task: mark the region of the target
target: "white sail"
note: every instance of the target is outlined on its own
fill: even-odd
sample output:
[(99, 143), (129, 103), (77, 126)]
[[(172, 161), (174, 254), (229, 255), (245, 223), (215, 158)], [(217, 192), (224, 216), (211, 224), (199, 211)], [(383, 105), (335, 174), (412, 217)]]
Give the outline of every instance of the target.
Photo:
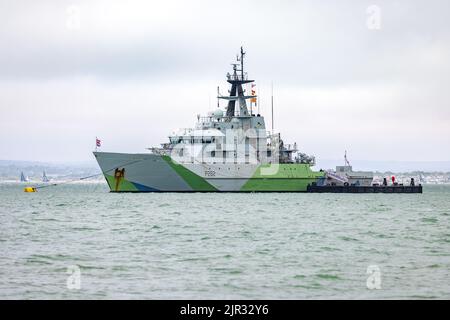
[(23, 182), (28, 182), (28, 177), (25, 177), (24, 173), (22, 171), (21, 174), (20, 181)]
[(42, 180), (44, 182), (49, 182), (49, 180), (47, 176), (46, 175), (45, 171), (43, 171), (43, 175)]

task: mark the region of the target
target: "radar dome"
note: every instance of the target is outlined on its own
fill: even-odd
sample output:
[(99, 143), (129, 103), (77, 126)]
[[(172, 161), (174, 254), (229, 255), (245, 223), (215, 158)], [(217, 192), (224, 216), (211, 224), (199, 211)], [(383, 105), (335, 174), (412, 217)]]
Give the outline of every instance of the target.
[(216, 109), (213, 113), (213, 114), (215, 118), (219, 118), (223, 117), (223, 111), (219, 109)]

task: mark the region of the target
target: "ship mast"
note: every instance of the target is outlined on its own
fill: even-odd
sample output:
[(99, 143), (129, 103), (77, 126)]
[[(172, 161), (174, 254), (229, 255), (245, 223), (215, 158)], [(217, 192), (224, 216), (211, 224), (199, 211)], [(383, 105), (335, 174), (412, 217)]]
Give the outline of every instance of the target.
[[(239, 117), (250, 117), (246, 102), (247, 99), (256, 98), (256, 96), (248, 95), (247, 97), (244, 93), (243, 84), (251, 83), (255, 80), (248, 80), (247, 75), (244, 71), (244, 59), (245, 53), (242, 46), (239, 54), (241, 55), (237, 57), (237, 63), (232, 63), (233, 69), (233, 74), (227, 73), (227, 82), (231, 84), (231, 88), (229, 92), (230, 96), (218, 96), (219, 100), (220, 99), (228, 100), (228, 104), (226, 112), (226, 116), (229, 120), (230, 118), (235, 117), (236, 101), (240, 102), (239, 103)], [(240, 64), (240, 70), (238, 67)]]
[(240, 55), (241, 69), (241, 76), (243, 80), (244, 78), (244, 59), (245, 51), (244, 53), (242, 45), (240, 51), (241, 57)]

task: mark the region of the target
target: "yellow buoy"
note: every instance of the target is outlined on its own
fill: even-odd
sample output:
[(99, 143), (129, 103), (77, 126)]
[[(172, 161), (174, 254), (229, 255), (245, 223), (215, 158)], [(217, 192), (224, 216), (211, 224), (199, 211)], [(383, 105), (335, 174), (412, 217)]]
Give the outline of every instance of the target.
[(28, 192), (26, 193), (31, 192), (35, 192), (37, 191), (35, 187), (25, 187), (24, 190), (24, 192)]

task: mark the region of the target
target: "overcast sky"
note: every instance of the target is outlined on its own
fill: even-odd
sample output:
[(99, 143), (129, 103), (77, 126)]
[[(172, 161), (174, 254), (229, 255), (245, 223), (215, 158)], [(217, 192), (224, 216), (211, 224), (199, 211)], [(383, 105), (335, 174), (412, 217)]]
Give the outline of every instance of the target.
[(92, 1), (40, 1), (0, 0), (0, 159), (48, 161), (81, 161), (91, 159), (96, 135), (103, 140), (103, 151), (143, 152), (145, 148), (167, 141), (167, 135), (177, 128), (193, 126), (199, 113), (203, 114), (215, 108), (216, 85), (226, 90), (225, 76), (241, 44), (247, 52), (246, 66), (250, 77), (257, 80), (257, 90), (260, 97), (261, 111), (270, 125), (270, 82), (274, 83), (275, 99), (275, 129), (280, 131), (286, 143), (296, 142), (303, 151), (324, 159), (341, 159), (345, 149), (354, 160), (419, 160), (429, 161), (450, 160), (450, 1), (360, 1), (210, 1)]

